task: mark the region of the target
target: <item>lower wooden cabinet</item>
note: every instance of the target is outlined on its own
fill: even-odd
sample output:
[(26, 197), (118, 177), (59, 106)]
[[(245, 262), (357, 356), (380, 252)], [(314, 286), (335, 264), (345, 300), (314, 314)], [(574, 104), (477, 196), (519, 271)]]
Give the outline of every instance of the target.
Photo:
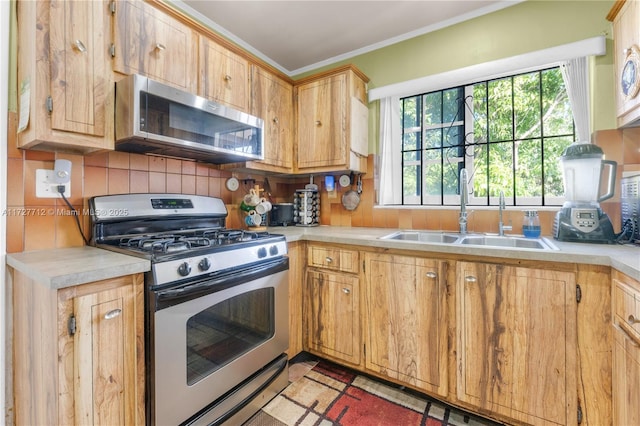
[(577, 378), (576, 283), (574, 273), (480, 263), (459, 262), (457, 266), (457, 352), (458, 374), (456, 395), (459, 400), (478, 408), (480, 412), (505, 416), (521, 424), (543, 424), (572, 425), (578, 423)]
[(613, 390), (612, 394), (613, 402), (613, 425), (640, 425), (640, 282), (634, 280), (629, 277), (619, 273), (614, 273), (613, 280), (613, 329), (614, 337), (613, 360)]
[(365, 336), (366, 348), (365, 365), (368, 369), (440, 396), (446, 396), (448, 391), (447, 346), (447, 298), (445, 270), (447, 263), (442, 261), (405, 256), (372, 254), (366, 253), (364, 267), (366, 302), (363, 311), (366, 316)]
[(57, 290), (48, 288), (13, 270), (14, 316), (14, 376), (15, 424), (143, 425), (145, 421), (144, 404), (143, 277), (139, 274)]
[(306, 325), (306, 349), (319, 354), (327, 355), (332, 358), (344, 361), (350, 364), (359, 365), (361, 361), (361, 329), (360, 320), (361, 316), (359, 300), (360, 294), (359, 287), (359, 276), (318, 270), (307, 270), (306, 281), (303, 294)]

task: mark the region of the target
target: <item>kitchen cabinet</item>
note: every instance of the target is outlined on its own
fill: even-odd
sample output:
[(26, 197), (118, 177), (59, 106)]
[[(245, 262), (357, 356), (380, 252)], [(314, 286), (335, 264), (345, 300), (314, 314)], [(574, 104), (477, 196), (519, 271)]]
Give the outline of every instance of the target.
[[(311, 352), (328, 357), (335, 360), (345, 361), (348, 365), (361, 365), (361, 332), (360, 287), (357, 264), (353, 265), (336, 261), (342, 256), (351, 259), (357, 259), (358, 251), (322, 246), (310, 245), (308, 251), (306, 279), (303, 295), (303, 311), (306, 323), (305, 328), (305, 348)], [(325, 253), (324, 258), (328, 268), (316, 268), (318, 253)], [(337, 252), (338, 256), (333, 257)]]
[(251, 74), (249, 64), (247, 60), (213, 41), (200, 36), (199, 51), (200, 64), (199, 75), (199, 86), (198, 91), (199, 95), (222, 104), (227, 105), (244, 112), (249, 112), (249, 102), (251, 93), (250, 86)]
[(251, 114), (264, 120), (264, 160), (248, 162), (247, 167), (253, 169), (285, 173), (291, 173), (293, 169), (293, 88), (292, 84), (267, 71), (260, 67), (253, 65), (251, 69)]
[(292, 358), (303, 350), (303, 331), (302, 327), (303, 321), (303, 309), (302, 305), (303, 295), (303, 284), (304, 280), (306, 259), (305, 250), (305, 244), (302, 242), (289, 242), (287, 246), (289, 261), (289, 346), (287, 353), (290, 359)]
[(52, 0), (48, 1), (17, 1), (18, 35), (18, 76), (19, 104), (18, 147), (86, 153), (106, 149), (113, 149), (113, 110), (114, 94), (112, 76), (109, 66), (108, 40), (109, 28), (108, 1), (70, 1)]
[(613, 286), (613, 331), (614, 337), (613, 360), (613, 388), (612, 392), (613, 406), (613, 425), (635, 425), (640, 424), (640, 291), (640, 283), (621, 273), (614, 271), (612, 282)]
[(419, 389), (445, 397), (448, 392), (447, 350), (448, 346), (447, 321), (446, 261), (405, 256), (365, 253), (364, 258), (366, 303), (363, 309), (366, 313), (365, 340), (367, 349), (365, 357), (366, 368), (375, 372), (411, 385)]
[(346, 66), (297, 81), (295, 87), (297, 122), (297, 157), (296, 168), (300, 173), (325, 172), (348, 170), (359, 172), (366, 172), (366, 162), (368, 151), (368, 111), (366, 94), (368, 78), (354, 66)]
[(144, 404), (143, 277), (138, 274), (56, 290), (47, 287), (16, 271), (12, 271), (14, 310), (14, 376), (15, 424), (85, 424), (104, 425), (145, 423)]
[(640, 65), (640, 6), (637, 1), (617, 1), (607, 17), (613, 24), (615, 82), (616, 88), (615, 92), (617, 119), (618, 127), (637, 125), (640, 118)]
[(514, 420), (518, 423), (571, 425), (578, 423), (577, 378), (576, 282), (575, 273), (522, 267), (461, 261), (457, 265), (457, 300), (456, 304), (457, 328), (457, 366), (458, 372), (456, 396), (461, 401), (478, 408), (479, 412), (501, 415)]
[(196, 93), (198, 84), (198, 34), (188, 26), (143, 1), (124, 0), (113, 2), (114, 25), (112, 50), (113, 54), (113, 70), (123, 74), (140, 74), (190, 93)]

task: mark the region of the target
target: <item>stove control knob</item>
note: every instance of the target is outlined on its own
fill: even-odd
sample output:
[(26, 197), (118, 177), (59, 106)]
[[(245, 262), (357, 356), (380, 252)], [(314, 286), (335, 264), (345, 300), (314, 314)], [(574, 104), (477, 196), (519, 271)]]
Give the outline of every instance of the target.
[(258, 258), (265, 258), (267, 255), (267, 251), (265, 247), (260, 247), (257, 252)]
[(269, 254), (273, 256), (277, 255), (278, 253), (278, 247), (276, 245), (272, 245), (269, 249)]
[(184, 277), (189, 275), (191, 271), (191, 267), (189, 263), (185, 261), (178, 267), (178, 274)]
[(198, 267), (200, 271), (206, 271), (211, 268), (211, 263), (209, 259), (210, 258), (204, 257), (206, 258), (201, 259), (199, 263), (198, 262)]

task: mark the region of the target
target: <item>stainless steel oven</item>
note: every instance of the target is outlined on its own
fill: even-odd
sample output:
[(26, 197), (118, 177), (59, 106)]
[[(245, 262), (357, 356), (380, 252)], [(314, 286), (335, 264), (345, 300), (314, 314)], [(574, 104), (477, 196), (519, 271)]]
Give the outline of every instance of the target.
[(96, 246), (150, 258), (152, 269), (145, 276), (145, 327), (147, 423), (157, 425), (242, 423), (288, 384), (286, 349), (288, 345), (288, 261), (285, 239), (279, 235), (224, 229), (226, 210), (220, 200), (214, 198), (173, 194), (132, 194), (128, 195), (97, 197), (90, 200), (93, 217), (93, 237)]

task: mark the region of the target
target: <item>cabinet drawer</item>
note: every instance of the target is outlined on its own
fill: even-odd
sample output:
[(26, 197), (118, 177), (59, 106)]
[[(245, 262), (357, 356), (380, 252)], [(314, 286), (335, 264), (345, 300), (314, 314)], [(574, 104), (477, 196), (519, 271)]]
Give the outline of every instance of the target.
[(614, 278), (613, 303), (614, 323), (624, 322), (628, 325), (640, 335), (640, 291)]
[(359, 269), (358, 267), (359, 255), (358, 251), (331, 247), (310, 246), (308, 254), (308, 265), (310, 266), (319, 267), (346, 272), (358, 273)]

